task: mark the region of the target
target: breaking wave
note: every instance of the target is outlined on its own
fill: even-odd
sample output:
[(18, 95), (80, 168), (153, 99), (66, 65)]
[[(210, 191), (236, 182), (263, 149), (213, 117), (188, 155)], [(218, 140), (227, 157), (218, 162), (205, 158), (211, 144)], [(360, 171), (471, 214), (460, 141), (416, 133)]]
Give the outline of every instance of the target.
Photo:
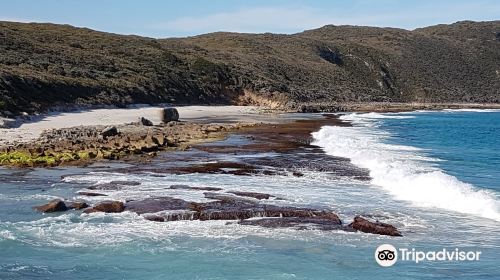
[(494, 194), (486, 190), (481, 190), (474, 186), (464, 182), (436, 167), (434, 162), (439, 160), (425, 156), (420, 149), (410, 146), (389, 144), (385, 141), (392, 135), (377, 128), (377, 122), (383, 118), (406, 117), (373, 113), (370, 114), (351, 114), (340, 117), (343, 119), (352, 121), (353, 127), (326, 126), (312, 134), (315, 140), (314, 144), (322, 147), (327, 154), (351, 159), (352, 163), (358, 166), (369, 170), (373, 184), (382, 188), (398, 199), (408, 201), (418, 206), (429, 207), (435, 207), (462, 213), (469, 214), (500, 221), (500, 203)]

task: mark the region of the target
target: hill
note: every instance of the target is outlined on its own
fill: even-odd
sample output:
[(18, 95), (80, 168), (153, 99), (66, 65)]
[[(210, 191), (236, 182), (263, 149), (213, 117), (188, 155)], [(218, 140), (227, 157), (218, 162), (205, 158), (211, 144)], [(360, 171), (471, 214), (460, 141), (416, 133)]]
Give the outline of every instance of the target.
[(274, 34), (245, 34), (220, 32), (185, 38), (160, 39), (112, 34), (64, 25), (31, 23), (0, 22), (0, 114), (35, 113), (57, 106), (78, 105), (123, 105), (136, 103), (213, 104), (260, 104), (288, 108), (298, 108), (304, 104), (324, 104), (354, 102), (465, 102), (500, 103), (500, 21), (484, 22), (467, 22), (439, 25), (410, 31), (401, 29), (354, 26), (327, 26), (290, 35)]

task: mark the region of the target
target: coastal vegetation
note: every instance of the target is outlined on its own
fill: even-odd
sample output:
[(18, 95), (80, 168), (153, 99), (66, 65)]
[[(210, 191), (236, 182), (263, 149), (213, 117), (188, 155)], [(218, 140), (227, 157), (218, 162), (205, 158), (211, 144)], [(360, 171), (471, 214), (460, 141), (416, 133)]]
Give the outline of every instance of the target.
[(64, 163), (68, 163), (76, 160), (80, 160), (80, 162), (87, 160), (92, 157), (91, 153), (85, 151), (71, 152), (51, 153), (47, 155), (42, 155), (32, 154), (28, 152), (18, 151), (13, 151), (11, 152), (4, 152), (0, 153), (0, 165), (10, 166), (25, 167), (45, 166), (46, 167), (55, 166)]
[(0, 22), (0, 115), (15, 116), (25, 112), (31, 114), (60, 106), (113, 105), (121, 106), (134, 103), (217, 104), (260, 104), (296, 110), (310, 106), (325, 106), (358, 102), (417, 102), (426, 103), (455, 102), (500, 103), (500, 43), (498, 39), (500, 21), (480, 22), (464, 21), (449, 25), (440, 25), (408, 31), (403, 29), (354, 26), (327, 26), (290, 35), (276, 34), (245, 34), (220, 32), (185, 38), (159, 39), (112, 34), (66, 25), (27, 23)]

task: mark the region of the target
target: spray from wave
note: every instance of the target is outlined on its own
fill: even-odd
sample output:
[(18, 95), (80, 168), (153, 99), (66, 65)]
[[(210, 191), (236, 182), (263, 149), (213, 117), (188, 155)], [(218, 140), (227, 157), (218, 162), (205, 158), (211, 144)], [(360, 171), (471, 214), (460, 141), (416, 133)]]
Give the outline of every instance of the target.
[(383, 118), (406, 117), (373, 113), (369, 114), (351, 114), (340, 117), (343, 119), (353, 121), (354, 127), (325, 126), (313, 134), (315, 140), (314, 144), (323, 148), (326, 153), (335, 156), (350, 158), (352, 163), (360, 167), (369, 169), (373, 185), (380, 186), (398, 199), (409, 201), (418, 206), (429, 207), (436, 207), (500, 221), (500, 210), (499, 203), (495, 195), (485, 190), (479, 190), (471, 184), (462, 182), (455, 177), (447, 174), (432, 163), (435, 159), (424, 156), (418, 148), (402, 145), (387, 144), (385, 140), (392, 136), (388, 133), (376, 128), (378, 121)]

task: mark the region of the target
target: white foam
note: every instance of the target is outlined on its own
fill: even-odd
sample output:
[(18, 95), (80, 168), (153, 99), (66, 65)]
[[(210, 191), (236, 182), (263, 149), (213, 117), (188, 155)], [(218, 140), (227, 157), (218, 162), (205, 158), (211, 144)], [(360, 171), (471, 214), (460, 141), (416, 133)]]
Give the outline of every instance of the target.
[[(160, 242), (162, 250), (174, 250), (190, 241), (185, 238), (198, 238), (202, 239), (234, 241), (247, 237), (255, 237), (306, 241), (312, 238), (318, 239), (327, 238), (341, 238), (330, 233), (318, 230), (298, 231), (291, 228), (284, 228), (270, 229), (254, 226), (240, 225), (235, 221), (223, 220), (201, 221), (197, 220), (191, 221), (177, 221), (162, 223), (148, 221), (136, 214), (126, 211), (122, 213), (97, 213), (87, 214), (71, 213), (58, 216), (52, 216), (29, 222), (5, 222), (2, 226), (10, 229), (0, 231), (0, 239), (10, 239), (36, 246), (75, 247), (114, 246), (124, 244), (148, 242)], [(214, 244), (208, 243), (210, 250)]]
[(416, 206), (431, 207), (436, 207), (500, 221), (500, 204), (495, 194), (485, 190), (480, 190), (473, 186), (463, 182), (439, 169), (432, 164), (433, 159), (422, 155), (422, 150), (409, 146), (388, 144), (383, 142), (392, 135), (377, 128), (375, 123), (386, 115), (377, 114), (375, 119), (373, 114), (349, 114), (341, 118), (351, 120), (356, 126), (350, 127), (327, 126), (312, 134), (315, 140), (314, 144), (322, 147), (330, 155), (350, 158), (352, 163), (360, 167), (369, 169), (372, 180), (372, 184), (380, 186), (398, 199), (413, 202)]
[(445, 109), (442, 111), (449, 112), (477, 112), (481, 113), (496, 112), (500, 112), (500, 109)]

